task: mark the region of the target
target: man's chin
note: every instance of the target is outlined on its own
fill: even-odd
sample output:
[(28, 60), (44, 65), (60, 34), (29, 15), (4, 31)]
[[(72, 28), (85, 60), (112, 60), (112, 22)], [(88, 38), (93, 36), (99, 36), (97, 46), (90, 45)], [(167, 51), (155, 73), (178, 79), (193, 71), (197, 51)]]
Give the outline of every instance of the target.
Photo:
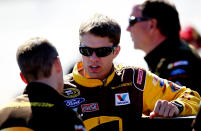
[(91, 79), (100, 79), (100, 76), (95, 73), (90, 73), (89, 76)]

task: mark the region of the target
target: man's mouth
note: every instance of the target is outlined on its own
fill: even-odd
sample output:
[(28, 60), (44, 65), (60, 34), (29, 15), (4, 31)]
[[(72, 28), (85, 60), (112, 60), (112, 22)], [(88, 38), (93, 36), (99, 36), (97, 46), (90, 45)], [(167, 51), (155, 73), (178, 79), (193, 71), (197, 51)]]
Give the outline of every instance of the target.
[(100, 66), (90, 66), (90, 68), (98, 68)]
[(101, 67), (97, 65), (96, 66), (92, 65), (94, 66), (89, 66), (90, 70), (93, 71), (99, 71), (97, 70)]

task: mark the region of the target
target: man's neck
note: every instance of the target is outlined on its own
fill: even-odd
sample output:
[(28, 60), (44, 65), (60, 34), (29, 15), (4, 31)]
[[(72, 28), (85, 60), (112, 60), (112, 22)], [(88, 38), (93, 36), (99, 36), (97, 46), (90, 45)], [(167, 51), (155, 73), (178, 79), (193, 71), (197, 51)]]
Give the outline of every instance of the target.
[(166, 39), (167, 39), (167, 37), (161, 34), (160, 35), (152, 39), (152, 40), (149, 45), (149, 48), (147, 48), (144, 50), (146, 53), (147, 54), (157, 47), (158, 46)]
[(57, 89), (57, 82), (53, 80), (50, 78), (42, 78), (42, 79), (34, 81), (34, 82), (38, 82), (43, 83), (47, 85), (48, 85), (54, 89), (58, 92), (59, 92)]

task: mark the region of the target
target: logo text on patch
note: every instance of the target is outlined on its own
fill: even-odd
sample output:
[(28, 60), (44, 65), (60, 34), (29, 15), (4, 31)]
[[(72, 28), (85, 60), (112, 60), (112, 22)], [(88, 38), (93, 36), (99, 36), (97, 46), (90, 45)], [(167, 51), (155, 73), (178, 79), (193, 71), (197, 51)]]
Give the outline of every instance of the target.
[(132, 86), (132, 82), (128, 82), (130, 83), (124, 83), (119, 85), (115, 87), (111, 87), (112, 89), (116, 89), (121, 87)]
[(75, 107), (79, 105), (86, 100), (83, 98), (76, 98), (72, 99), (63, 101), (66, 103), (66, 106), (71, 107)]
[(80, 95), (80, 91), (78, 89), (74, 88), (66, 88), (68, 89), (64, 89), (63, 95), (68, 98), (74, 98)]
[(174, 92), (175, 92), (181, 89), (182, 88), (178, 85), (170, 81), (168, 81), (168, 83), (173, 93)]
[(142, 69), (138, 69), (137, 84), (141, 85), (142, 83), (143, 77), (143, 73), (144, 73)]
[(90, 104), (85, 104), (81, 105), (82, 111), (83, 112), (91, 112), (99, 110), (99, 108), (98, 103), (88, 103)]
[(118, 106), (130, 104), (130, 100), (129, 95), (128, 93), (117, 93), (119, 94), (115, 94), (115, 106)]
[(157, 76), (153, 76), (153, 81), (151, 82), (155, 85), (153, 86), (156, 86), (158, 82), (158, 77)]

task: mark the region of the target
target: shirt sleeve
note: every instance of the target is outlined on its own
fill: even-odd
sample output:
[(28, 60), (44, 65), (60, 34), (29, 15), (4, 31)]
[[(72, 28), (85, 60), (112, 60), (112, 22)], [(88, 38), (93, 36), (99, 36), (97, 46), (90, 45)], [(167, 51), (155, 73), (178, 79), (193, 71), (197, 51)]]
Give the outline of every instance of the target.
[(160, 99), (161, 100), (166, 100), (173, 103), (177, 106), (178, 104), (178, 108), (180, 111), (180, 115), (195, 115), (198, 111), (199, 110), (200, 96), (197, 92), (185, 87), (186, 86), (180, 86), (177, 84), (172, 82), (165, 79), (163, 79), (154, 74), (149, 71), (147, 71), (146, 75), (146, 79), (145, 86), (143, 94), (143, 112), (145, 115), (149, 115), (150, 112), (153, 111), (156, 101)]

